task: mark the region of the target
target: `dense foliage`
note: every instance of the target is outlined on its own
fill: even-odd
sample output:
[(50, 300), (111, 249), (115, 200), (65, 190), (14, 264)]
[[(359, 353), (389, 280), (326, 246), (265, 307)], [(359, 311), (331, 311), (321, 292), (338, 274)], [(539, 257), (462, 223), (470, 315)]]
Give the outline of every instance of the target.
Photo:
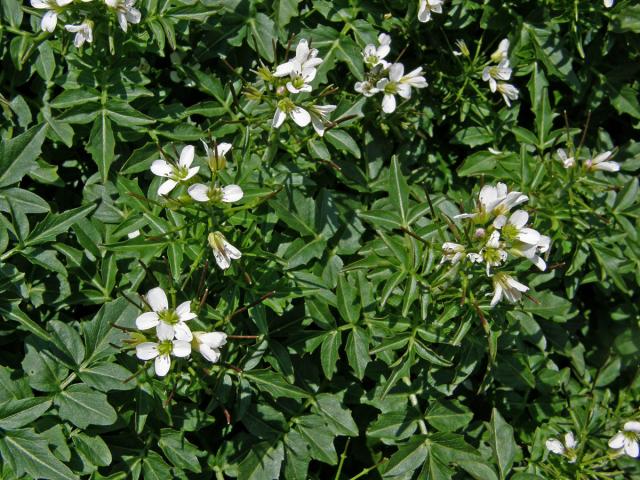
[(638, 189), (640, 109), (640, 6), (634, 0), (367, 0), (30, 0), (0, 1), (0, 343), (0, 478), (5, 479), (237, 478), (242, 479), (628, 479), (639, 475), (640, 407), (640, 250)]

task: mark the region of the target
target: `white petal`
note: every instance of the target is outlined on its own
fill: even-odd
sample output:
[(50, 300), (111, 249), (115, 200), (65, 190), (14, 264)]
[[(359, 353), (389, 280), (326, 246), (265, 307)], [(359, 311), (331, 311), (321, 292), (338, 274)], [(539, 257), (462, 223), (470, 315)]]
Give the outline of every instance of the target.
[(182, 149), (180, 154), (179, 165), (184, 168), (189, 168), (193, 161), (195, 152), (195, 148), (191, 145), (187, 145)]
[(192, 333), (189, 327), (185, 323), (181, 322), (174, 326), (174, 331), (175, 339), (179, 341), (190, 342), (192, 341), (193, 337)]
[(496, 187), (489, 185), (485, 185), (481, 190), (479, 194), (479, 198), (480, 202), (486, 209), (488, 205), (493, 203), (497, 200), (498, 196)]
[(158, 312), (163, 311), (168, 309), (168, 300), (166, 295), (163, 289), (158, 287), (152, 289), (147, 293), (146, 298), (147, 302), (154, 312)]
[(184, 357), (188, 356), (191, 352), (191, 344), (187, 341), (177, 340), (173, 340), (173, 347), (172, 354), (177, 357)]
[(404, 71), (404, 65), (401, 63), (394, 63), (389, 69), (389, 80), (391, 81), (398, 82), (402, 78)]
[(132, 8), (126, 13), (126, 18), (129, 23), (133, 24), (137, 24), (140, 22), (141, 18), (141, 13), (138, 9)]
[(228, 203), (236, 202), (243, 198), (243, 191), (240, 186), (233, 184), (222, 188), (222, 201)]
[(640, 450), (639, 446), (638, 441), (634, 440), (627, 440), (624, 447), (625, 453), (629, 456), (633, 458), (637, 458), (640, 454)]
[(206, 332), (208, 333), (199, 334), (198, 337), (199, 342), (207, 345), (212, 348), (219, 348), (227, 343), (227, 335), (222, 332)]
[(226, 241), (224, 241), (224, 248), (227, 255), (232, 259), (237, 259), (241, 258), (241, 252), (235, 247)]
[(212, 348), (205, 344), (201, 344), (199, 348), (199, 352), (205, 359), (213, 363), (215, 363), (219, 360), (220, 356), (220, 352), (217, 350)]
[(283, 124), (286, 118), (286, 114), (279, 108), (276, 108), (276, 109), (272, 122), (272, 127), (277, 129), (278, 128)]
[[(191, 301), (185, 301), (178, 305), (178, 306), (175, 310), (181, 321), (185, 321), (185, 318), (191, 314), (190, 307), (191, 309)], [(188, 319), (195, 318), (195, 313), (194, 316)]]
[(622, 448), (625, 444), (625, 440), (626, 440), (624, 435), (622, 432), (618, 432), (609, 440), (608, 445), (611, 448), (617, 450)]
[(382, 108), (385, 113), (391, 113), (395, 111), (396, 107), (396, 101), (394, 95), (389, 94), (385, 94), (383, 98), (382, 104)]
[(638, 421), (629, 421), (624, 424), (623, 429), (626, 431), (628, 431), (636, 433), (640, 433), (640, 422)]
[(620, 170), (620, 166), (617, 162), (609, 161), (605, 161), (607, 162), (603, 162), (596, 164), (594, 164), (593, 168), (597, 170), (612, 172), (617, 172)]
[(544, 271), (546, 270), (546, 263), (544, 259), (537, 255), (535, 255), (528, 259), (530, 259), (530, 260), (539, 270)]
[(191, 178), (197, 174), (199, 170), (200, 167), (198, 166), (195, 167), (192, 167), (188, 169), (187, 175), (182, 179), (185, 180), (185, 181)]
[(156, 334), (159, 340), (162, 341), (169, 340), (173, 340), (175, 336), (175, 331), (174, 326), (164, 322), (160, 321), (156, 328)]
[(518, 210), (512, 214), (509, 219), (509, 223), (513, 225), (519, 229), (525, 226), (528, 221), (529, 216), (528, 213), (522, 210)]
[(227, 270), (230, 266), (230, 260), (224, 252), (221, 252), (215, 249), (213, 249), (214, 258), (215, 258), (217, 265), (223, 270)]
[(50, 8), (49, 4), (45, 1), (41, 0), (31, 0), (31, 6), (37, 9), (46, 9)]
[(146, 330), (157, 326), (159, 322), (159, 318), (157, 312), (147, 312), (140, 315), (136, 318), (136, 327), (140, 330)]
[(295, 123), (301, 127), (303, 127), (309, 124), (311, 120), (310, 114), (304, 109), (300, 107), (296, 106), (290, 113), (291, 117)]
[(166, 376), (170, 369), (171, 361), (169, 355), (160, 355), (155, 359), (154, 366), (156, 375), (161, 377)]
[(43, 15), (41, 22), (41, 27), (43, 31), (52, 32), (55, 30), (57, 23), (57, 15), (55, 11), (49, 10)]
[(505, 215), (500, 215), (494, 219), (493, 225), (495, 228), (500, 229), (504, 227), (504, 226), (507, 222), (507, 219)]
[(397, 83), (397, 94), (403, 98), (408, 99), (411, 97), (411, 89), (410, 85), (406, 84), (399, 83), (398, 85)]
[(562, 454), (566, 451), (563, 445), (558, 439), (552, 438), (553, 439), (548, 439), (545, 443), (546, 448), (551, 452), (557, 454)]
[(508, 285), (512, 288), (517, 290), (521, 292), (526, 292), (530, 289), (527, 286), (519, 282), (512, 277), (509, 277), (507, 281)]
[(499, 303), (502, 297), (503, 291), (503, 287), (499, 284), (495, 284), (495, 288), (494, 293), (490, 306), (493, 307), (498, 303)]
[(122, 12), (118, 11), (117, 14), (117, 18), (120, 26), (123, 31), (123, 32), (127, 32), (128, 25), (126, 15)]
[(217, 151), (216, 149), (217, 155), (218, 157), (222, 157), (225, 156), (232, 147), (232, 144), (223, 142), (217, 145)]
[(541, 237), (540, 233), (533, 229), (529, 228), (522, 228), (517, 235), (517, 239), (525, 243), (532, 245), (537, 245)]
[(157, 344), (152, 342), (145, 342), (137, 345), (136, 348), (136, 355), (138, 359), (143, 360), (149, 360), (158, 356)]
[(274, 76), (279, 77), (284, 77), (290, 75), (295, 69), (297, 65), (294, 61), (289, 61), (279, 65), (276, 67), (276, 71), (274, 72)]
[(566, 447), (571, 449), (575, 449), (577, 445), (577, 442), (572, 432), (567, 432), (564, 438), (564, 442)]
[(323, 119), (320, 116), (316, 115), (311, 115), (311, 119), (312, 125), (317, 134), (321, 137), (323, 137), (325, 131), (325, 127)]
[(164, 160), (156, 160), (151, 164), (151, 169), (152, 173), (158, 176), (165, 177), (170, 177), (173, 172), (173, 167), (169, 163)]
[(159, 186), (157, 194), (161, 196), (165, 196), (169, 194), (176, 186), (178, 182), (174, 180), (170, 179), (168, 179)]
[(188, 193), (193, 200), (200, 202), (209, 202), (209, 187), (203, 184), (193, 184), (188, 189)]

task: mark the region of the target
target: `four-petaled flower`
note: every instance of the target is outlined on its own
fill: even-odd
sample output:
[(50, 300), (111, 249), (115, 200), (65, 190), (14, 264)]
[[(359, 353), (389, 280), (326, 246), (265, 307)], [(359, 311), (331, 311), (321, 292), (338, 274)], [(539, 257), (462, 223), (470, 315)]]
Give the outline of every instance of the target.
[(572, 432), (567, 432), (564, 436), (563, 441), (553, 438), (548, 439), (545, 443), (547, 450), (555, 454), (564, 456), (568, 459), (569, 463), (575, 463), (577, 456), (576, 452), (577, 442)]
[(156, 375), (162, 377), (168, 373), (171, 365), (171, 355), (178, 357), (186, 357), (190, 355), (191, 351), (191, 345), (190, 341), (186, 341), (175, 339), (166, 331), (162, 332), (158, 331), (158, 342), (145, 342), (141, 343), (136, 346), (136, 356), (141, 360), (148, 360), (155, 359), (154, 363), (154, 367)]
[(209, 234), (208, 241), (213, 251), (214, 257), (219, 267), (224, 270), (230, 267), (232, 259), (237, 259), (241, 258), (241, 252), (235, 247), (229, 243), (221, 232), (217, 231)]
[(312, 125), (317, 134), (322, 137), (325, 131), (325, 123), (327, 119), (326, 116), (337, 108), (335, 105), (314, 105), (309, 108), (309, 111)]
[(225, 168), (226, 166), (226, 160), (225, 155), (231, 150), (232, 146), (230, 143), (223, 142), (215, 145), (214, 147), (210, 148), (208, 144), (203, 140), (201, 140), (204, 147), (207, 160), (209, 166), (212, 171), (216, 172)]
[(105, 3), (111, 8), (115, 10), (120, 27), (125, 32), (127, 33), (128, 23), (137, 24), (141, 21), (141, 13), (138, 9), (134, 8), (135, 2), (137, 0), (105, 0)]
[(428, 22), (431, 18), (431, 13), (442, 13), (442, 5), (444, 0), (420, 0), (418, 12), (418, 20), (421, 22)]
[(187, 301), (180, 304), (175, 310), (169, 309), (167, 297), (163, 289), (158, 287), (152, 289), (147, 293), (146, 298), (148, 304), (152, 311), (143, 313), (136, 318), (136, 327), (141, 330), (147, 330), (155, 327), (158, 338), (169, 339), (175, 339), (183, 341), (191, 341), (193, 337), (191, 331), (185, 322), (196, 318), (196, 314), (190, 311), (191, 302)]
[(390, 63), (383, 59), (390, 53), (390, 49), (391, 37), (385, 33), (381, 33), (378, 37), (379, 46), (376, 47), (374, 44), (370, 44), (366, 45), (362, 53), (365, 62), (369, 67), (373, 67), (380, 65), (385, 69), (389, 67)]
[(393, 63), (388, 70), (389, 78), (384, 78), (378, 81), (376, 85), (376, 89), (384, 93), (382, 104), (383, 111), (386, 113), (391, 113), (395, 111), (396, 107), (396, 101), (395, 96), (396, 94), (403, 98), (408, 99), (411, 97), (411, 88), (423, 88), (427, 86), (427, 82), (421, 74), (423, 68), (418, 68), (412, 71), (408, 74), (404, 76), (404, 65), (401, 63)]
[(494, 289), (494, 293), (490, 304), (492, 308), (504, 298), (511, 303), (515, 303), (521, 300), (522, 293), (529, 291), (529, 287), (519, 282), (507, 273), (501, 272), (497, 272), (492, 278)]
[(482, 74), (482, 79), (489, 82), (491, 92), (495, 92), (497, 89), (498, 81), (506, 81), (510, 79), (512, 72), (512, 70), (509, 65), (509, 61), (505, 59), (501, 61), (498, 65), (490, 66), (485, 67)]
[(43, 31), (52, 32), (55, 30), (57, 24), (58, 14), (62, 12), (63, 8), (73, 2), (73, 0), (31, 0), (31, 6), (37, 9), (46, 9), (47, 11), (43, 16), (41, 22), (41, 27)]
[(80, 48), (85, 42), (92, 43), (93, 39), (93, 21), (86, 19), (81, 24), (77, 25), (65, 25), (65, 29), (68, 31), (76, 34), (74, 38), (74, 44), (76, 48)]
[(592, 159), (587, 159), (584, 164), (586, 169), (589, 171), (598, 171), (596, 170), (611, 172), (618, 172), (620, 169), (620, 165), (616, 162), (609, 160), (612, 156), (612, 151), (607, 151), (602, 153), (601, 153)]
[(576, 163), (574, 157), (569, 157), (563, 148), (559, 148), (556, 153), (557, 153), (559, 160), (561, 161), (564, 168), (567, 169), (574, 167)]
[(609, 447), (632, 458), (637, 458), (640, 454), (640, 448), (639, 444), (640, 436), (640, 421), (628, 421), (623, 426), (623, 430), (616, 433), (608, 442)]
[(311, 121), (311, 117), (308, 111), (297, 105), (289, 98), (283, 98), (278, 103), (272, 122), (272, 128), (278, 128), (283, 124), (287, 117), (290, 117), (295, 123), (301, 127), (307, 126)]
[(441, 248), (443, 256), (440, 262), (440, 264), (447, 262), (449, 262), (453, 265), (457, 264), (464, 256), (465, 251), (465, 247), (460, 244), (452, 242), (444, 242)]
[(198, 173), (200, 167), (190, 167), (194, 159), (195, 150), (193, 146), (187, 145), (181, 150), (179, 161), (177, 166), (171, 165), (167, 161), (162, 159), (154, 161), (151, 166), (151, 170), (155, 175), (167, 178), (165, 182), (161, 184), (158, 190), (158, 195), (166, 195), (172, 191), (180, 181), (184, 182)]
[(285, 77), (310, 68), (314, 68), (321, 64), (323, 60), (317, 56), (318, 50), (314, 48), (309, 48), (308, 43), (306, 39), (301, 39), (296, 48), (296, 54), (294, 58), (284, 63), (277, 66), (274, 75), (276, 77)]
[(215, 364), (220, 358), (220, 347), (226, 344), (227, 336), (224, 332), (193, 332), (194, 337), (193, 344), (194, 348), (196, 348), (205, 359)]
[(213, 202), (220, 201), (226, 203), (232, 203), (240, 200), (243, 196), (243, 192), (240, 186), (234, 184), (223, 187), (211, 187), (198, 183), (188, 187), (188, 193), (195, 201), (202, 202)]

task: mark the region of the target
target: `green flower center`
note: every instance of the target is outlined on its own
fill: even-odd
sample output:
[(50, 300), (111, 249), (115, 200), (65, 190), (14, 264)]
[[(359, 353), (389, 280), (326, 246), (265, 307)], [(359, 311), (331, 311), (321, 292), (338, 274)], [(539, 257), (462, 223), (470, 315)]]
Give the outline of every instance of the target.
[(284, 98), (278, 102), (278, 108), (282, 111), (286, 113), (289, 113), (295, 109), (295, 105), (291, 100), (287, 98)]
[(396, 82), (390, 82), (386, 84), (384, 88), (384, 93), (387, 94), (393, 94), (397, 93), (397, 86)]
[(300, 76), (296, 76), (292, 81), (292, 85), (297, 89), (299, 89), (303, 87), (305, 83), (305, 80)]
[(164, 340), (159, 343), (157, 348), (160, 355), (170, 355), (173, 349), (173, 345), (172, 341), (168, 340)]
[(483, 256), (485, 260), (488, 264), (497, 264), (501, 262), (501, 258), (499, 249), (491, 248), (486, 248), (483, 254)]
[(512, 241), (516, 239), (518, 234), (518, 228), (511, 224), (506, 224), (502, 229), (502, 236), (507, 240)]
[(175, 311), (171, 310), (164, 310), (166, 311), (159, 312), (158, 315), (161, 321), (168, 324), (173, 325), (177, 324), (180, 320), (178, 315)]

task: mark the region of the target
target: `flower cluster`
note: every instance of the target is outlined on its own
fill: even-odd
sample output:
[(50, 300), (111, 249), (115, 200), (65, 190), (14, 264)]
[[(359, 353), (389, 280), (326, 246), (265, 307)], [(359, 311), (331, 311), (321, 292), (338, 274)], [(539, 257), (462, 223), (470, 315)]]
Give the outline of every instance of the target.
[(365, 64), (368, 68), (365, 81), (357, 82), (354, 87), (355, 91), (367, 97), (371, 97), (378, 93), (383, 93), (382, 108), (385, 113), (391, 113), (395, 111), (397, 104), (395, 95), (397, 95), (404, 99), (410, 99), (412, 94), (412, 88), (421, 89), (428, 85), (422, 73), (422, 67), (416, 68), (405, 75), (403, 63), (390, 63), (384, 59), (390, 52), (391, 37), (383, 32), (378, 37), (378, 45), (368, 44), (364, 49), (362, 53)]
[(563, 456), (567, 458), (569, 463), (575, 463), (577, 459), (576, 449), (578, 444), (572, 432), (567, 432), (564, 436), (563, 441), (553, 438), (548, 439), (545, 444), (547, 450), (555, 454)]
[(511, 213), (512, 209), (527, 201), (528, 197), (520, 192), (508, 190), (504, 182), (496, 185), (486, 185), (480, 191), (476, 209), (473, 213), (463, 213), (453, 218), (471, 220), (470, 226), (472, 230), (468, 236), (470, 242), (466, 245), (446, 241), (442, 246), (442, 257), (441, 264), (448, 262), (455, 264), (465, 260), (471, 264), (484, 264), (487, 276), (492, 278), (494, 293), (491, 302), (492, 308), (504, 298), (511, 303), (519, 301), (528, 288), (510, 275), (504, 272), (492, 274), (490, 269), (503, 266), (510, 257), (525, 258), (543, 272), (546, 268), (546, 263), (541, 255), (549, 251), (551, 239), (526, 225), (529, 223), (529, 215), (526, 211), (519, 209)]
[(48, 32), (54, 32), (58, 23), (58, 18), (68, 19), (75, 18), (83, 18), (78, 24), (71, 23), (65, 24), (64, 28), (71, 33), (75, 33), (74, 44), (78, 49), (86, 42), (92, 44), (94, 23), (90, 18), (96, 14), (92, 6), (98, 4), (105, 5), (107, 9), (115, 15), (122, 30), (126, 32), (129, 24), (138, 24), (141, 19), (141, 13), (135, 6), (135, 0), (81, 0), (81, 4), (92, 4), (87, 6), (75, 3), (71, 0), (31, 0), (31, 6), (40, 10), (46, 10), (40, 22), (41, 30)]
[[(188, 199), (200, 203), (206, 204), (233, 203), (242, 199), (244, 195), (242, 188), (238, 185), (233, 184), (220, 187), (216, 181), (217, 173), (226, 167), (226, 160), (225, 155), (231, 150), (232, 145), (228, 143), (221, 143), (211, 147), (203, 141), (207, 162), (212, 174), (212, 179), (209, 184), (201, 183), (192, 183), (199, 171), (200, 166), (192, 166), (195, 158), (195, 147), (191, 145), (184, 146), (180, 153), (178, 163), (173, 163), (164, 159), (155, 160), (151, 166), (151, 171), (154, 175), (167, 179), (158, 187), (157, 194), (164, 197), (168, 196), (180, 183), (190, 184), (187, 189)], [(237, 259), (241, 258), (241, 252), (227, 241), (222, 233), (216, 231), (209, 234), (208, 241), (212, 249), (217, 265), (224, 270), (230, 267), (231, 259)]]
[(172, 357), (185, 358), (191, 355), (192, 350), (197, 350), (207, 360), (214, 363), (218, 361), (220, 356), (220, 348), (226, 343), (227, 337), (224, 332), (192, 332), (186, 323), (196, 318), (197, 314), (191, 311), (191, 302), (187, 301), (180, 304), (174, 309), (169, 308), (168, 300), (163, 288), (157, 287), (150, 290), (146, 296), (146, 302), (150, 310), (138, 316), (136, 320), (136, 327), (143, 332), (151, 332), (151, 338), (146, 338), (149, 333), (141, 334), (136, 334), (137, 339), (132, 341), (136, 344), (136, 355), (141, 361), (154, 360), (154, 368), (156, 375), (162, 377), (170, 371)]
[[(613, 151), (606, 151), (599, 154), (592, 158), (585, 159), (583, 163), (583, 169), (587, 172), (603, 171), (610, 172), (617, 172), (621, 169), (619, 163), (612, 161)], [(574, 157), (568, 155), (564, 149), (561, 148), (557, 150), (557, 157), (565, 169), (569, 169), (576, 166), (576, 161)]]
[(483, 80), (489, 82), (490, 90), (495, 93), (497, 91), (501, 94), (507, 106), (511, 106), (511, 101), (518, 99), (519, 91), (514, 85), (507, 83), (510, 80), (512, 73), (508, 56), (508, 52), (510, 44), (508, 39), (503, 39), (500, 43), (497, 50), (491, 55), (491, 61), (494, 65), (488, 65), (483, 69), (482, 76)]
[[(319, 105), (314, 98), (308, 99), (308, 95), (314, 90), (312, 83), (316, 77), (318, 68), (324, 60), (318, 56), (318, 50), (311, 47), (306, 39), (301, 39), (295, 48), (295, 57), (276, 66), (274, 71), (264, 66), (258, 69), (258, 77), (267, 88), (266, 92), (251, 86), (246, 87), (245, 93), (249, 99), (273, 101), (275, 109), (271, 124), (273, 129), (279, 129), (289, 117), (299, 127), (305, 127), (310, 124), (319, 136), (323, 136), (326, 128), (331, 125), (327, 116), (336, 109), (336, 105)], [(329, 91), (325, 90), (316, 96), (322, 98)]]

